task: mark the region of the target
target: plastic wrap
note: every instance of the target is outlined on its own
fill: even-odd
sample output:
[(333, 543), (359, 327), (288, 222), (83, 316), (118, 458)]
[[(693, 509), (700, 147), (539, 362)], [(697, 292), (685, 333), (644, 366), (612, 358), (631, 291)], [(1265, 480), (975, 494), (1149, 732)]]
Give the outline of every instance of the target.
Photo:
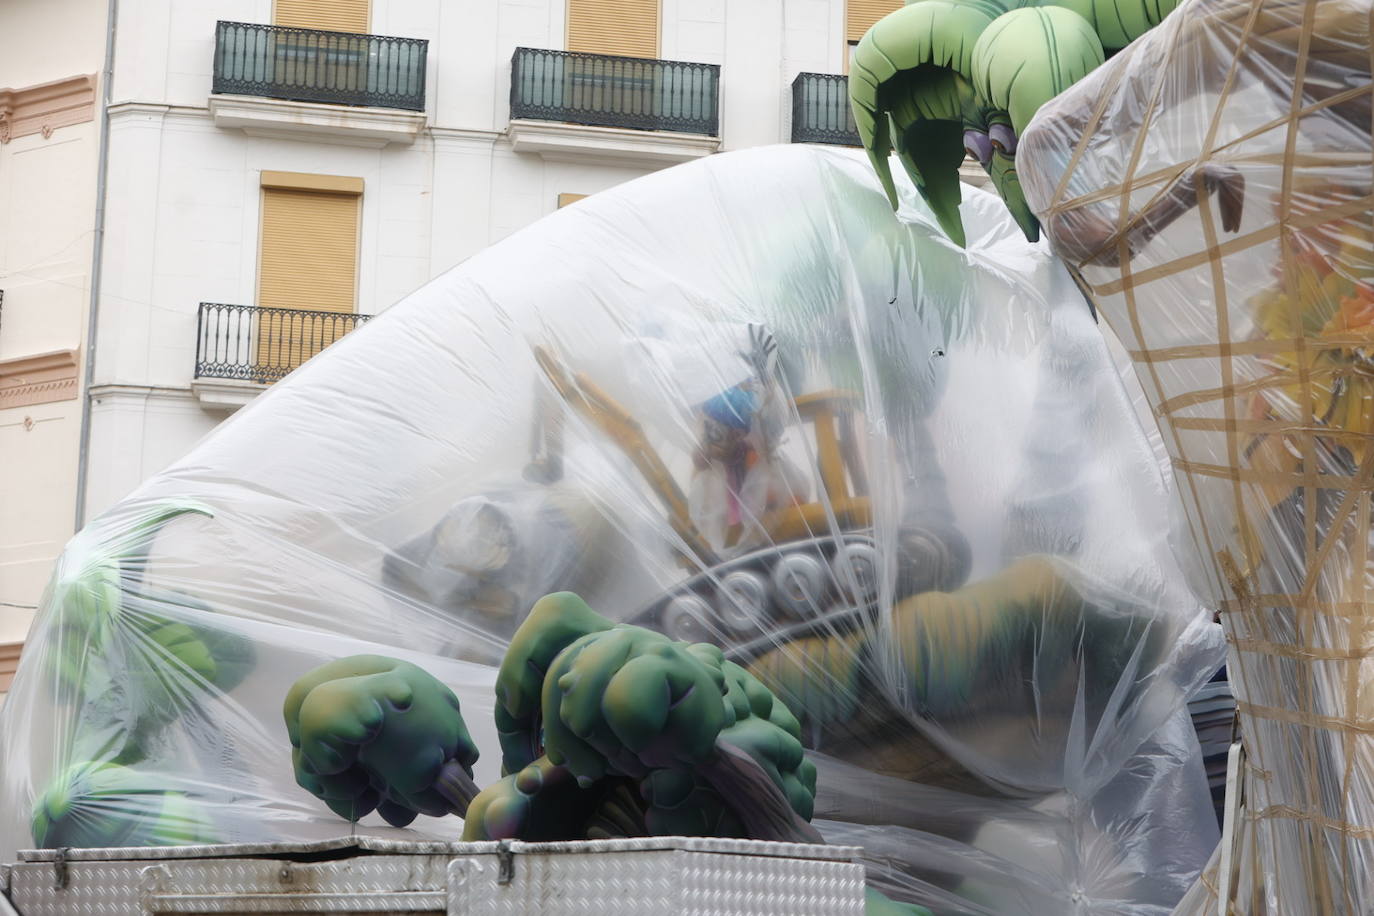
[[(1369, 530), (1374, 399), (1369, 351), (1374, 320), (1370, 94), (1371, 4), (1354, 0), (1309, 3), (1212, 1), (1185, 3), (1165, 24), (1041, 110), (1019, 149), (1024, 187), (1052, 238), (1127, 348), (1161, 427), (1183, 500), (1192, 581), (1221, 609), (1231, 648), (1229, 664), (1248, 761), (1239, 784), (1246, 806), (1231, 847), (1237, 912), (1366, 912), (1374, 895), (1374, 803), (1369, 612)], [(1185, 912), (1216, 911), (1215, 890), (1232, 878), (1223, 875), (1196, 889)]]
[[(563, 209), (449, 271), (298, 370), (81, 533), (63, 554), (0, 724), (4, 854), (33, 842), (311, 839), (349, 828), (294, 781), (281, 704), (292, 681), (329, 659), (368, 652), (409, 660), (452, 686), (478, 748), (477, 783), (498, 778), (492, 667), (530, 603), (552, 589), (574, 589), (603, 615), (722, 647), (792, 708), (819, 773), (815, 823), (830, 841), (866, 845), (876, 885), (941, 913), (1166, 913), (1201, 868), (1217, 837), (1185, 700), (1221, 663), (1220, 632), (1184, 584), (1169, 549), (1168, 483), (1082, 296), (1044, 246), (1028, 246), (996, 197), (968, 189), (969, 249), (951, 246), (907, 185), (898, 219), (860, 155), (796, 146), (721, 155), (641, 179)], [(404, 833), (456, 838), (458, 821), (419, 817)], [(395, 833), (370, 814), (356, 830)]]

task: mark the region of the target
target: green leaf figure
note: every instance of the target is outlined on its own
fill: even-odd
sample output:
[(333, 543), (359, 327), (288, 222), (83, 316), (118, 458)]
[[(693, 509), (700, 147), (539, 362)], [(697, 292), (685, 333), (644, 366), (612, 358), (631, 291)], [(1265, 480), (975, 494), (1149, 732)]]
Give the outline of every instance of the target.
[(965, 235), (958, 209), (961, 198), (958, 169), (966, 154), (982, 165), (1028, 240), (1037, 241), (1041, 229), (1024, 196), (1014, 164), (1019, 137), (1038, 108), (1087, 75), (1112, 54), (1160, 23), (1179, 0), (909, 0), (907, 5), (878, 21), (858, 44), (850, 74), (850, 100), (859, 134), (894, 209), (898, 206), (887, 157), (893, 148), (942, 228), (957, 245), (965, 245)]

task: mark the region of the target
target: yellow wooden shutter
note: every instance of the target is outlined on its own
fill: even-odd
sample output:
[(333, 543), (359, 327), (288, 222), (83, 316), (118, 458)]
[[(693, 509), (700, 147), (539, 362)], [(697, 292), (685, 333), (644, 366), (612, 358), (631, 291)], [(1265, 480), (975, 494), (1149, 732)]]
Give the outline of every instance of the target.
[(649, 58), (658, 57), (659, 17), (659, 0), (567, 0), (567, 51)]
[[(258, 302), (261, 308), (348, 313), (355, 311), (357, 275), (360, 193), (339, 188), (361, 187), (361, 180), (264, 172)], [(267, 311), (260, 316), (256, 349), (258, 365), (263, 367), (269, 380), (292, 369), (347, 332), (352, 324), (322, 316), (291, 316)]]
[(370, 0), (275, 0), (274, 25), (289, 27), (364, 33), (369, 31)]
[(573, 193), (559, 193), (557, 203), (558, 209), (566, 206), (585, 198), (589, 195)]
[(859, 42), (865, 33), (879, 20), (902, 6), (904, 0), (846, 0), (846, 42)]
[(352, 312), (355, 306), (358, 247), (359, 196), (355, 195), (265, 187), (263, 194), (262, 245), (259, 292), (259, 304), (264, 307), (297, 308), (324, 311)]

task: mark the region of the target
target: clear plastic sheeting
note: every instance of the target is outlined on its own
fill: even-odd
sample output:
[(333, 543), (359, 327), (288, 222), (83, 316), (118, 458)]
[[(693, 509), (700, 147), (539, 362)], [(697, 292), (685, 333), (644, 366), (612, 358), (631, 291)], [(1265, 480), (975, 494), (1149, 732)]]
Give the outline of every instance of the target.
[[(494, 666), (523, 615), (543, 593), (572, 588), (602, 615), (714, 644), (768, 685), (796, 715), (820, 776), (815, 821), (830, 842), (864, 844), (876, 886), (941, 913), (1166, 913), (1194, 879), (1218, 837), (1185, 701), (1221, 664), (1220, 631), (1186, 587), (1169, 551), (1169, 485), (1081, 293), (1046, 248), (1026, 244), (996, 197), (968, 189), (969, 249), (952, 247), (907, 185), (898, 218), (859, 154), (794, 146), (720, 155), (635, 181), (562, 210), (460, 265), (309, 362), (80, 534), (63, 555), (0, 724), (4, 854), (30, 844), (308, 840), (348, 831), (348, 825), (295, 783), (281, 705), (293, 680), (333, 658), (368, 652), (412, 661), (452, 687), (481, 755), (476, 782), (496, 780), (500, 755), (492, 722)], [(460, 823), (422, 817), (402, 832), (367, 816), (359, 832), (456, 838)]]
[(1237, 788), (1245, 804), (1231, 845), (1217, 855), (1217, 867), (1228, 855), (1235, 873), (1211, 877), (1194, 889), (1181, 913), (1218, 912), (1217, 889), (1232, 886), (1236, 913), (1367, 913), (1374, 896), (1374, 679), (1370, 619), (1370, 513), (1374, 388), (1370, 355), (1374, 334), (1374, 166), (1371, 150), (1371, 4), (1366, 0), (1312, 2), (1197, 0), (1183, 5), (1164, 24), (1040, 111), (1017, 152), (1024, 186), (1056, 249), (1063, 253), (1130, 354), (1163, 434), (1182, 498), (1189, 569), (1197, 590), (1220, 608), (1231, 648), (1228, 668), (1247, 757)]

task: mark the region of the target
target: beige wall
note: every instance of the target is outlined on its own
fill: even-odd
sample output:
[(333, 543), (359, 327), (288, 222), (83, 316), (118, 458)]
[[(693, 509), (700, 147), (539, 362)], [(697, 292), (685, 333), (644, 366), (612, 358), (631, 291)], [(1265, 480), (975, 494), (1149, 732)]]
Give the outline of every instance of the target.
[(106, 0), (0, 0), (0, 88), (15, 88), (52, 81), (80, 73), (97, 73), (103, 66), (108, 6)]
[(72, 533), (80, 417), (81, 351), (88, 307), (99, 133), (94, 100), (77, 115), (57, 114), (49, 125), (42, 114), (47, 103), (36, 99), (29, 87), (98, 73), (103, 65), (106, 5), (104, 0), (3, 0), (0, 4), (0, 89), (28, 106), (22, 112), (39, 117), (0, 131), (0, 414), (0, 644), (23, 640), (33, 612), (13, 605), (36, 605), (58, 553)]

